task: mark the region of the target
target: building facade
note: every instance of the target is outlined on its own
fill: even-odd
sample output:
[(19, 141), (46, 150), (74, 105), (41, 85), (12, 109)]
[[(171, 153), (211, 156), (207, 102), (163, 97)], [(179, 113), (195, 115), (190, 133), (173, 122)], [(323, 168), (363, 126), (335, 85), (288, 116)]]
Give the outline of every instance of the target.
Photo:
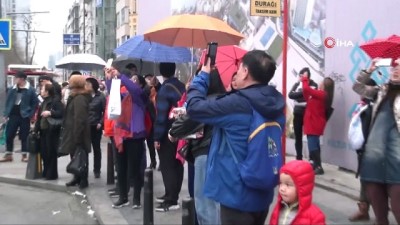
[[(80, 34), (80, 4), (76, 2), (70, 7), (68, 17), (67, 23), (64, 29), (64, 34)], [(63, 48), (63, 53), (64, 57), (66, 55), (79, 53), (80, 49), (80, 45), (64, 45)]]
[(95, 32), (96, 36), (95, 41), (95, 53), (105, 60), (114, 56), (113, 51), (116, 47), (116, 0), (96, 0), (96, 25)]
[(115, 33), (116, 27), (116, 0), (79, 0), (73, 4), (69, 11), (68, 20), (64, 30), (64, 34), (68, 34), (72, 33), (76, 34), (80, 34), (80, 45), (64, 45), (64, 50), (63, 55), (82, 53), (96, 54), (105, 60), (113, 56), (113, 51), (116, 46), (116, 37)]
[(130, 0), (129, 20), (130, 33), (130, 37), (136, 36), (137, 34), (137, 21), (138, 17), (137, 10), (137, 0)]
[(95, 2), (94, 0), (80, 0), (79, 3), (80, 7), (79, 20), (79, 29), (81, 38), (81, 42), (79, 48), (80, 53), (87, 53), (91, 54), (95, 53), (95, 15), (96, 11)]
[(129, 13), (130, 15), (130, 0), (117, 0), (116, 5), (116, 38), (117, 46), (121, 45), (123, 43), (128, 39), (130, 38)]

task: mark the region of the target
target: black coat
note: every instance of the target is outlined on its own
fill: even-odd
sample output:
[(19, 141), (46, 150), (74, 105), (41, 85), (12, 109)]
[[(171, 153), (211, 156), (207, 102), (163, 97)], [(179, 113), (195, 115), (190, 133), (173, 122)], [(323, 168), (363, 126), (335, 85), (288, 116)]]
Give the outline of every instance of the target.
[(60, 153), (69, 154), (73, 154), (77, 148), (77, 146), (81, 146), (83, 148), (89, 153), (91, 150), (91, 140), (89, 118), (89, 104), (91, 100), (91, 95), (87, 93), (81, 93), (74, 95), (70, 95), (67, 104), (63, 123), (62, 140), (60, 148)]
[[(50, 117), (57, 119), (63, 118), (64, 112), (64, 106), (61, 101), (59, 97), (55, 96), (57, 97), (49, 97), (45, 99), (44, 100), (39, 108), (38, 112), (38, 116), (36, 121), (34, 130), (35, 132), (39, 132), (40, 130), (40, 124), (42, 119), (47, 119), (42, 117), (41, 115), (43, 111), (49, 111), (51, 112), (51, 116)], [(57, 138), (58, 140), (58, 137), (54, 137)]]
[[(293, 111), (296, 114), (304, 114), (306, 100), (304, 99), (303, 92), (302, 88), (298, 87), (300, 86), (300, 82), (296, 82), (293, 86), (288, 95), (289, 98), (293, 100), (297, 103), (304, 103), (303, 106), (296, 104), (295, 105)], [(314, 87), (316, 90), (318, 87), (318, 86), (314, 81), (310, 79), (309, 83), (310, 87)]]
[(106, 99), (104, 95), (100, 92), (97, 92), (89, 104), (89, 121), (90, 125), (95, 126), (98, 124), (99, 124), (103, 125), (104, 115), (106, 103)]
[(169, 132), (170, 135), (175, 138), (181, 139), (187, 136), (195, 133), (203, 129), (203, 137), (198, 139), (191, 139), (187, 142), (190, 146), (189, 148), (192, 153), (194, 158), (201, 155), (206, 155), (208, 154), (212, 136), (212, 126), (208, 125), (204, 125), (198, 122), (191, 120), (187, 114), (175, 120)]

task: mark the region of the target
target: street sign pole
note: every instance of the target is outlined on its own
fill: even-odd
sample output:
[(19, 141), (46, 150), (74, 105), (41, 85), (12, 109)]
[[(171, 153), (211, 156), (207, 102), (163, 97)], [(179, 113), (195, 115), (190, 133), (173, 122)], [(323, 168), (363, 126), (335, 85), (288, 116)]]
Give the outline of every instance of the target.
[[(5, 103), (6, 97), (6, 86), (7, 86), (5, 77), (7, 76), (5, 72), (4, 64), (4, 55), (2, 51), (0, 51), (0, 72), (1, 70), (0, 77), (0, 112), (3, 112), (4, 110)], [(2, 0), (0, 0), (0, 19), (2, 19)]]
[[(5, 107), (6, 93), (7, 84), (6, 80), (7, 75), (5, 66), (4, 53), (1, 48), (0, 51), (0, 112), (3, 112)], [(7, 21), (9, 26), (8, 29), (4, 29), (4, 30), (1, 35), (3, 40), (1, 40), (1, 44), (5, 44), (8, 45), (6, 49), (5, 47), (4, 50), (10, 49), (11, 47), (11, 33), (10, 35), (11, 29), (10, 25), (11, 27), (10, 21)], [(4, 18), (3, 17), (2, 12), (2, 1), (0, 0), (0, 19)], [(6, 41), (9, 43), (2, 43)]]

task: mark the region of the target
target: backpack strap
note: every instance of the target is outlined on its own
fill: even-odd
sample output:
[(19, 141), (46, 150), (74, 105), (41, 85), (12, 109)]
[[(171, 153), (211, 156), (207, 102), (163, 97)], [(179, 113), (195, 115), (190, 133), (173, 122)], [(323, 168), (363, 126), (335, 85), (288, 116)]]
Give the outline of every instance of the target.
[(273, 126), (277, 126), (278, 127), (282, 130), (282, 129), (279, 123), (274, 121), (270, 122), (266, 122), (262, 124), (256, 129), (251, 133), (248, 139), (248, 141), (250, 141), (262, 130), (267, 127)]
[(182, 93), (180, 92), (176, 86), (170, 83), (166, 83), (165, 86), (168, 86), (173, 88), (176, 92), (176, 94), (177, 92), (180, 98), (182, 97)]

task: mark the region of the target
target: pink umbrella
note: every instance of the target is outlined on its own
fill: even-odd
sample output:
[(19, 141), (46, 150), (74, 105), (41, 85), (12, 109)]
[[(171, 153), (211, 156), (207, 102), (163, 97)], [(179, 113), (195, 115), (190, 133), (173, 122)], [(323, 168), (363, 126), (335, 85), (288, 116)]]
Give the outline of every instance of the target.
[[(223, 83), (226, 88), (230, 86), (232, 75), (237, 71), (239, 67), (239, 63), (244, 55), (248, 52), (245, 50), (235, 45), (231, 45), (229, 46), (219, 46), (217, 50), (216, 63), (216, 67), (220, 73), (221, 79)], [(203, 50), (200, 63), (204, 64), (205, 55), (206, 57), (207, 50)]]

